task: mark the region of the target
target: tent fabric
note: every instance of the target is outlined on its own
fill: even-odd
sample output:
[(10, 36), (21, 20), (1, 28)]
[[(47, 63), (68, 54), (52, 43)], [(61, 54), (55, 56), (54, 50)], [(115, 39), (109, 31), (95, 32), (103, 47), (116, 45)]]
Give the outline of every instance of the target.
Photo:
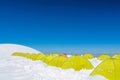
[(54, 58), (47, 64), (50, 66), (54, 66), (59, 67), (65, 62), (67, 58), (63, 56), (59, 56)]
[(50, 54), (46, 55), (42, 60), (43, 62), (48, 63), (54, 58), (54, 56)]
[(99, 56), (98, 59), (99, 60), (105, 60), (109, 58), (111, 58), (111, 56), (107, 54), (103, 54)]
[(116, 55), (112, 56), (112, 58), (120, 59), (120, 54), (114, 54)]
[(54, 58), (59, 56), (59, 54), (46, 54), (41, 60), (47, 64)]
[(97, 75), (101, 75), (105, 77), (109, 80), (120, 80), (120, 60), (119, 59), (111, 58), (109, 59), (108, 59), (104, 61), (96, 67), (96, 69), (89, 75), (93, 76)]
[(73, 69), (72, 65), (73, 67), (73, 63), (71, 62), (66, 62), (62, 64), (64, 65), (61, 66), (62, 69), (71, 69), (69, 68)]
[(37, 55), (36, 60), (40, 60), (44, 57), (46, 56), (42, 53), (41, 53)]
[(93, 59), (94, 57), (92, 54), (88, 53), (87, 53), (82, 56), (88, 59)]
[(93, 66), (87, 59), (82, 57), (83, 56), (75, 55), (70, 57), (63, 63), (64, 64), (60, 67), (63, 69), (67, 69), (72, 68), (76, 70), (77, 71), (81, 70), (82, 69), (92, 69), (93, 67)]
[(13, 56), (19, 56), (27, 58), (33, 60), (41, 60), (45, 55), (42, 53), (34, 54), (33, 52), (32, 54), (28, 53), (18, 52), (16, 52), (11, 55)]

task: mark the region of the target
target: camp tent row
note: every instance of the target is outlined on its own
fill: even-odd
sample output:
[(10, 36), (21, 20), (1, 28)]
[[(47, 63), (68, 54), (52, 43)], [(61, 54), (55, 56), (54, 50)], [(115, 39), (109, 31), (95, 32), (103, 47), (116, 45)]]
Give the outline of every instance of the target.
[[(41, 53), (39, 54), (27, 54), (15, 53), (12, 55), (17, 56), (23, 56), (27, 58), (31, 58), (33, 60), (41, 60), (50, 66), (62, 67), (60, 68), (64, 69), (68, 69), (72, 68), (77, 71), (80, 71), (82, 69), (93, 69), (93, 67), (91, 63), (90, 63), (88, 59), (92, 59), (94, 57), (90, 54), (86, 54), (82, 56), (78, 55), (74, 55), (70, 57), (63, 56), (58, 54), (49, 54), (45, 55)], [(119, 77), (120, 73), (120, 54), (117, 54), (112, 57), (112, 59), (109, 55), (105, 54), (103, 54), (97, 58), (100, 60), (103, 60), (103, 62), (98, 65), (90, 75), (93, 76), (97, 75), (101, 75), (108, 79), (109, 80), (120, 80), (120, 75)]]
[(99, 60), (105, 60), (111, 58), (120, 59), (120, 54), (116, 54), (111, 57), (111, 56), (107, 54), (103, 54), (99, 56), (98, 59)]
[[(91, 64), (87, 58), (86, 56), (86, 58), (82, 56), (78, 55), (75, 55), (68, 57), (64, 55), (54, 54), (48, 54), (44, 55), (43, 53), (35, 54), (30, 54), (26, 53), (25, 55), (25, 53), (17, 52), (18, 53), (14, 53), (13, 56), (20, 56), (34, 60), (41, 60), (50, 66), (54, 66), (59, 67), (63, 69), (68, 69), (72, 68), (77, 71), (80, 71), (82, 69), (93, 69), (93, 65)], [(88, 58), (91, 58), (91, 54), (90, 57), (88, 54)]]

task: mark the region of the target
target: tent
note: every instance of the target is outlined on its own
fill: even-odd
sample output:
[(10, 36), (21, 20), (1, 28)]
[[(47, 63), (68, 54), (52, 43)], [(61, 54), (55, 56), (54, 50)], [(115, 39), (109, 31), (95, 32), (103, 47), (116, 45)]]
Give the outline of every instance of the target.
[(57, 57), (58, 56), (60, 55), (56, 53), (53, 53), (52, 55)]
[(109, 59), (108, 59), (104, 61), (96, 67), (96, 69), (89, 75), (93, 76), (97, 75), (101, 75), (105, 77), (109, 80), (120, 80), (120, 60), (119, 59), (111, 58)]
[(99, 60), (105, 60), (109, 58), (112, 58), (107, 54), (103, 54), (99, 56), (98, 59)]
[(93, 59), (94, 57), (92, 54), (88, 53), (87, 53), (82, 56), (88, 59)]
[(35, 54), (30, 54), (30, 59), (35, 60), (36, 60), (36, 56), (37, 58), (38, 54), (33, 53)]
[(40, 60), (46, 56), (42, 53), (40, 53), (36, 56), (36, 60)]
[(92, 69), (93, 67), (93, 66), (87, 59), (82, 57), (83, 56), (76, 55), (74, 55), (70, 57), (63, 63), (64, 64), (60, 67), (63, 69), (67, 69), (72, 68), (76, 70), (77, 71), (81, 70), (82, 69)]
[(22, 52), (16, 52), (11, 55), (13, 56), (22, 56), (22, 57), (26, 54)]
[(51, 61), (49, 61), (48, 65), (50, 66), (54, 66), (59, 67), (65, 62), (67, 58), (63, 56), (56, 56), (58, 57), (54, 57)]
[(42, 53), (37, 54), (35, 53), (31, 53), (33, 54), (27, 53), (21, 53), (23, 54), (22, 58), (23, 57), (33, 60), (33, 61), (37, 60), (41, 60), (41, 58), (45, 55)]
[(112, 56), (112, 58), (120, 59), (120, 54), (114, 54), (116, 55)]
[(60, 55), (52, 54), (47, 54), (43, 59), (42, 57), (42, 61), (46, 63), (47, 64), (53, 59), (58, 56)]

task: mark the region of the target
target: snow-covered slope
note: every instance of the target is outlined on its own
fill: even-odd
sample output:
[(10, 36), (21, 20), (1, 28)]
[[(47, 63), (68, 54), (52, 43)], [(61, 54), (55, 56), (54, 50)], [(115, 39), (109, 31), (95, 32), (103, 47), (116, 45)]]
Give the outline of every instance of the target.
[(26, 46), (14, 44), (0, 44), (0, 57), (9, 56), (13, 53), (15, 52), (19, 52), (32, 53), (40, 53), (40, 51), (36, 50)]
[[(94, 70), (87, 70), (75, 71), (72, 69), (64, 70), (60, 68), (49, 66), (41, 61), (33, 61), (25, 58), (19, 57), (11, 56), (12, 53), (17, 52), (24, 52), (35, 53), (39, 53), (41, 52), (36, 50), (25, 46), (13, 44), (1, 44), (0, 47), (0, 57), (5, 56), (10, 56), (8, 57), (0, 58), (0, 80), (107, 80), (104, 77), (100, 76), (96, 76), (92, 77), (88, 75)], [(95, 68), (96, 67), (100, 61), (96, 61), (96, 59), (92, 59), (94, 60), (90, 60), (92, 64), (93, 64)]]
[(86, 70), (76, 71), (72, 69), (64, 70), (60, 68), (49, 66), (41, 61), (32, 61), (28, 59), (20, 57), (14, 57), (13, 55), (13, 57), (6, 59), (0, 61), (0, 80), (107, 80), (103, 77), (98, 75), (99, 76), (93, 76), (95, 77), (89, 76), (90, 74), (93, 70)]

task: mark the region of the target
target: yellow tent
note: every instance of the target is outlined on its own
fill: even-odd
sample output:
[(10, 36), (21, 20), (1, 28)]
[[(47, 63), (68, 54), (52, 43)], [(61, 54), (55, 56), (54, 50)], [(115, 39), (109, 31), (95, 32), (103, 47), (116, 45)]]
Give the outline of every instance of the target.
[(51, 54), (47, 54), (43, 59), (42, 57), (42, 61), (46, 63), (47, 64), (53, 59), (58, 56)]
[(59, 67), (65, 62), (67, 58), (63, 56), (56, 56), (58, 57), (54, 57), (48, 64), (50, 66), (54, 66)]
[(56, 57), (60, 55), (56, 53), (53, 53), (55, 54), (51, 54)]
[(108, 54), (103, 54), (99, 56), (98, 59), (99, 60), (105, 60), (111, 58)]
[(92, 54), (88, 53), (87, 53), (82, 56), (88, 59), (93, 59), (94, 57)]
[(19, 56), (27, 58), (33, 60), (41, 60), (41, 57), (42, 59), (45, 55), (42, 53), (37, 54), (33, 53), (35, 54), (31, 53), (33, 54), (20, 52), (16, 52), (11, 55), (13, 56)]
[(13, 56), (18, 56), (28, 58), (30, 59), (32, 54), (20, 52), (16, 52), (11, 55)]
[(114, 54), (116, 55), (112, 56), (112, 58), (120, 59), (120, 54)]
[(108, 59), (104, 61), (100, 64), (99, 64), (95, 70), (90, 74), (92, 76), (97, 75), (101, 75), (105, 77), (109, 80), (120, 80), (120, 60), (119, 59), (111, 58), (109, 59)]
[(81, 70), (82, 69), (92, 69), (93, 67), (91, 63), (85, 58), (82, 58), (84, 57), (77, 55), (76, 55), (69, 57), (63, 64), (61, 67), (63, 69), (67, 69), (72, 68), (76, 70), (77, 71)]
[(21, 52), (16, 52), (11, 55), (13, 56), (22, 56), (23, 57), (25, 53)]
[(21, 53), (23, 54), (22, 58), (23, 57), (30, 59), (31, 58), (31, 54), (27, 53)]
[(34, 60), (36, 60), (36, 58), (38, 54), (34, 54), (36, 53), (32, 54), (27, 54), (23, 57), (28, 58)]
[(41, 60), (46, 56), (42, 53), (39, 53), (36, 57), (36, 60)]

